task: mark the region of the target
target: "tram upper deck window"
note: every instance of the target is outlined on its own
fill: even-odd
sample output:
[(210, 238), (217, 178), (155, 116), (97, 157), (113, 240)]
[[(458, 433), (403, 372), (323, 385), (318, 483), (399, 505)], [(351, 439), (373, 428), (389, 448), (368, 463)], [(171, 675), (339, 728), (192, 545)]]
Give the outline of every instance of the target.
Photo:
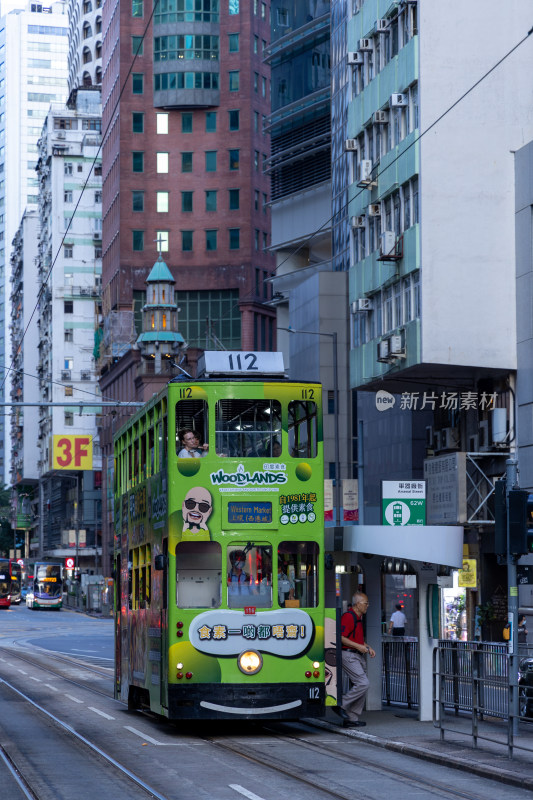
[(281, 455), (281, 405), (278, 400), (262, 399), (228, 399), (218, 401), (216, 405), (216, 418), (215, 422), (216, 438), (216, 455), (235, 457), (269, 457)]
[(280, 543), (278, 549), (278, 577), (277, 584), (279, 605), (284, 607), (288, 599), (295, 600), (300, 607), (318, 607), (318, 569), (319, 547), (315, 542), (284, 541)]
[(293, 401), (289, 403), (288, 414), (288, 426), (289, 448), (292, 457), (299, 458), (314, 458), (317, 454), (317, 408), (316, 403), (309, 401)]
[(272, 608), (272, 547), (268, 545), (257, 545), (249, 542), (245, 545), (233, 545), (227, 549), (227, 570), (228, 608), (241, 608), (245, 606), (253, 606), (257, 608)]
[[(208, 406), (206, 401), (195, 399), (182, 399), (176, 403), (176, 453), (181, 457), (195, 457), (196, 450), (198, 455), (205, 454), (205, 450), (197, 448), (186, 447), (183, 439), (186, 431), (198, 433), (199, 447), (208, 443)], [(191, 454), (186, 456), (184, 450)]]
[(221, 562), (221, 545), (217, 542), (207, 541), (199, 542), (181, 542), (176, 546), (177, 594), (176, 601), (178, 606), (182, 608), (218, 608), (221, 603), (221, 589), (222, 581)]

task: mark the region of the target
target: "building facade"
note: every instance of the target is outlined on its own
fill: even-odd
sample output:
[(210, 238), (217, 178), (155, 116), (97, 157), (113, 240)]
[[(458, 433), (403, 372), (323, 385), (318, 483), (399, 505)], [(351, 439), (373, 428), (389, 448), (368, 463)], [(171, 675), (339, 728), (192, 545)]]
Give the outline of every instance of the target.
[(79, 567), (99, 569), (101, 550), (101, 458), (96, 421), (99, 411), (100, 392), (95, 369), (95, 334), (100, 324), (100, 300), (102, 257), (101, 220), (102, 179), (99, 153), (101, 141), (99, 93), (78, 90), (78, 111), (57, 104), (52, 106), (45, 120), (39, 144), (37, 172), (39, 180), (39, 313), (39, 392), (41, 401), (38, 432), (40, 491), (40, 528), (31, 548), (40, 554), (56, 557), (75, 553)]
[(357, 0), (348, 11), (346, 62), (350, 71), (349, 98), (345, 148), (349, 156), (350, 280), (349, 295), (351, 318), (350, 380), (352, 388), (366, 391), (358, 406), (365, 432), (365, 522), (380, 522), (380, 478), (427, 478), (429, 523), (464, 524), (466, 553), (476, 560), (484, 595), (471, 591), (472, 603), (490, 601), (502, 578), (493, 553), (493, 484), (505, 471), (505, 461), (515, 446), (516, 303), (514, 273), (514, 189), (513, 152), (529, 140), (533, 127), (533, 106), (527, 77), (533, 62), (533, 43), (523, 40), (529, 12), (528, 4), (519, 0), (503, 11), (498, 2), (462, 4), (452, 16), (449, 7), (434, 1), (383, 4), (375, 0)]
[[(0, 20), (0, 298), (0, 363), (4, 370), (8, 364), (10, 349), (9, 325), (10, 263), (10, 247), (26, 208), (37, 210), (39, 190), (35, 169), (37, 161), (37, 142), (50, 102), (64, 101), (66, 97), (68, 26), (65, 3), (57, 2), (45, 7), (39, 4), (23, 3), (6, 13)], [(5, 484), (9, 482), (11, 464), (10, 459), (9, 411), (0, 414), (0, 473)], [(9, 376), (0, 389), (0, 402), (4, 403), (11, 395)]]

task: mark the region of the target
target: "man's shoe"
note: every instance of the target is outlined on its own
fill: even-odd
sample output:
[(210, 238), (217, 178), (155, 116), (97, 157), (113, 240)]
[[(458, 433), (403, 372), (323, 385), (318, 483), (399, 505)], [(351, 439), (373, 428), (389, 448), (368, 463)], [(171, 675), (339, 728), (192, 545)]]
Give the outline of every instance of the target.
[(343, 725), (345, 727), (364, 727), (366, 726), (366, 722), (361, 720), (355, 720), (345, 719)]
[(343, 720), (349, 720), (349, 717), (346, 711), (340, 706), (337, 706), (333, 708), (334, 712), (338, 714)]

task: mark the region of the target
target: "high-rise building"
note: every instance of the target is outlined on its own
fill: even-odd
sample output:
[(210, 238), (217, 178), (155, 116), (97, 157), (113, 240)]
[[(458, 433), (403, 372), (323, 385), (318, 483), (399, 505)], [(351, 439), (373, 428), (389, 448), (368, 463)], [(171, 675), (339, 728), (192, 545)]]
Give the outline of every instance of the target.
[(486, 602), (502, 579), (491, 551), (494, 517), (490, 505), (494, 479), (505, 473), (505, 460), (515, 447), (514, 384), (516, 364), (515, 227), (513, 153), (533, 137), (533, 114), (529, 83), (533, 60), (533, 41), (525, 36), (531, 26), (529, 2), (518, 0), (504, 10), (496, 0), (449, 5), (435, 0), (407, 0), (387, 5), (374, 0), (357, 0), (348, 6), (346, 51), (336, 54), (350, 69), (349, 100), (345, 145), (349, 157), (350, 283), (351, 336), (350, 377), (352, 389), (360, 389), (357, 407), (365, 428), (365, 522), (380, 523), (380, 480), (426, 478), (428, 523), (464, 524), (469, 556), (478, 559), (485, 594), (477, 602)]
[(102, 79), (102, 0), (68, 0), (69, 38), (68, 67), (68, 88), (70, 98), (75, 89), (82, 86), (86, 88), (100, 86)]
[[(103, 148), (103, 331), (100, 362), (102, 391), (108, 397), (125, 400), (142, 399), (144, 389), (134, 387), (139, 351), (132, 348), (141, 330), (141, 310), (145, 302), (146, 279), (160, 251), (175, 281), (179, 332), (188, 345), (187, 357), (190, 369), (200, 348), (219, 347), (270, 350), (275, 346), (275, 311), (265, 304), (271, 298), (268, 280), (273, 268), (270, 246), (269, 180), (262, 171), (270, 153), (270, 140), (263, 130), (263, 122), (270, 109), (270, 70), (262, 60), (270, 39), (270, 3), (263, 0), (195, 0), (174, 0), (154, 8), (145, 0), (124, 3), (112, 0), (103, 5), (103, 67), (102, 90), (104, 143)], [(112, 416), (103, 418), (106, 454), (111, 456)], [(153, 375), (146, 392), (158, 387)]]
[(37, 172), (39, 180), (39, 304), (38, 308), (39, 348), (38, 368), (40, 397), (38, 442), (40, 489), (40, 519), (39, 536), (31, 545), (40, 556), (62, 557), (76, 552), (78, 567), (99, 568), (100, 544), (100, 518), (101, 458), (96, 421), (99, 411), (100, 392), (95, 369), (95, 332), (99, 325), (102, 252), (101, 216), (102, 182), (99, 156), (101, 112), (98, 92), (82, 88), (77, 91), (77, 111), (53, 103), (45, 121), (39, 143)]
[[(25, 209), (37, 209), (38, 197), (38, 181), (35, 171), (38, 155), (37, 141), (51, 101), (65, 101), (67, 92), (68, 23), (65, 2), (55, 2), (49, 6), (27, 2), (0, 17), (0, 367), (3, 374), (10, 361), (10, 349), (8, 300), (10, 292), (10, 261), (11, 243), (17, 231)], [(9, 409), (0, 413), (0, 478), (4, 484), (9, 482), (10, 464)], [(4, 403), (10, 396), (10, 376), (0, 384), (0, 403)]]

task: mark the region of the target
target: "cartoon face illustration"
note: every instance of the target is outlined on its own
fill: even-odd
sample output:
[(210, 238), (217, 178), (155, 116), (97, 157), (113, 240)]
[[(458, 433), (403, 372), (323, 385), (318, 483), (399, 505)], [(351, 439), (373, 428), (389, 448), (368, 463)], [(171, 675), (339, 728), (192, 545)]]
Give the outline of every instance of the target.
[(208, 530), (206, 523), (212, 512), (212, 497), (209, 491), (202, 487), (196, 487), (189, 490), (184, 499), (182, 507), (182, 512), (184, 524), (183, 531), (190, 530)]

